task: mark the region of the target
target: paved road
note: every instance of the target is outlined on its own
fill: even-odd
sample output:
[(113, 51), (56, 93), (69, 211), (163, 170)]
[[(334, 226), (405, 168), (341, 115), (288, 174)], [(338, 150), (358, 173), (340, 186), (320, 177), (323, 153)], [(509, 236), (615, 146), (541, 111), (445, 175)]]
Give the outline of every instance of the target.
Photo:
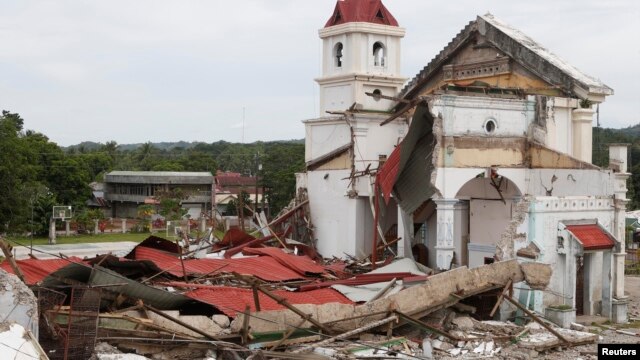
[[(93, 257), (99, 254), (106, 254), (110, 252), (115, 256), (123, 256), (129, 253), (138, 243), (126, 241), (127, 242), (114, 242), (92, 243), (68, 244), (46, 245), (34, 246), (33, 255), (40, 259), (48, 259), (57, 257), (61, 253), (67, 256), (74, 256), (82, 258), (87, 257)], [(30, 247), (17, 246), (12, 249), (17, 260), (29, 258)]]

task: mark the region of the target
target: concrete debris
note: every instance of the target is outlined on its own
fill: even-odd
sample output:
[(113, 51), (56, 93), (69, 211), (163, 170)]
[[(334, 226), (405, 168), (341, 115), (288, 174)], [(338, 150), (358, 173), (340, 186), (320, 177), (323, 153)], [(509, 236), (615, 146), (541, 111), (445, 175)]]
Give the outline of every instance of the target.
[(459, 316), (452, 320), (452, 324), (456, 326), (458, 329), (463, 330), (472, 330), (474, 327), (474, 323), (471, 317), (467, 316)]
[(549, 284), (551, 276), (552, 270), (550, 266), (546, 264), (538, 263), (528, 262), (520, 264), (521, 269), (524, 274), (526, 282), (532, 289), (539, 290), (544, 290)]
[[(3, 281), (0, 287), (0, 314), (13, 315), (9, 319), (30, 324), (44, 324), (41, 342), (47, 353), (55, 357), (71, 349), (59, 340), (65, 337), (64, 329), (86, 323), (95, 325), (81, 333), (91, 346), (100, 338), (91, 360), (263, 359), (281, 356), (279, 351), (285, 351), (288, 358), (416, 358), (438, 358), (445, 354), (450, 357), (494, 357), (512, 342), (526, 344), (527, 350), (538, 351), (561, 341), (545, 328), (533, 325), (525, 327), (507, 322), (479, 320), (488, 313), (475, 302), (486, 295), (505, 292), (524, 281), (530, 288), (545, 287), (551, 274), (547, 266), (539, 264), (520, 265), (517, 260), (502, 261), (470, 269), (462, 267), (434, 274), (409, 259), (387, 259), (384, 265), (373, 271), (370, 261), (332, 259), (326, 262), (314, 261), (309, 255), (293, 255), (290, 250), (248, 245), (243, 251), (253, 256), (224, 259), (203, 259), (180, 255), (193, 245), (185, 239), (182, 245), (154, 237), (135, 248), (126, 260), (106, 255), (86, 260), (75, 259), (67, 265), (58, 263), (51, 274), (36, 273), (29, 269), (40, 268), (38, 260), (16, 261), (17, 267), (27, 263), (25, 277), (40, 284), (37, 300), (28, 287), (11, 274), (0, 272)], [(358, 294), (351, 300), (341, 295), (332, 286)], [(591, 340), (578, 332), (566, 337), (582, 342)], [(85, 289), (86, 295), (74, 297), (76, 289)], [(20, 307), (21, 317), (11, 311), (13, 307)], [(227, 239), (234, 247), (243, 246)], [(88, 301), (96, 307), (87, 310)], [(424, 339), (420, 345), (411, 339)]]
[(213, 322), (220, 327), (224, 329), (229, 327), (230, 325), (230, 321), (228, 316), (224, 315), (213, 315), (212, 318)]
[(10, 324), (4, 322), (0, 324), (0, 344), (2, 344), (2, 359), (9, 359), (24, 360), (33, 359), (48, 359), (40, 347), (36, 339), (22, 326), (16, 323)]
[(3, 323), (16, 323), (29, 330), (38, 338), (38, 302), (33, 292), (15, 275), (0, 269), (0, 320)]

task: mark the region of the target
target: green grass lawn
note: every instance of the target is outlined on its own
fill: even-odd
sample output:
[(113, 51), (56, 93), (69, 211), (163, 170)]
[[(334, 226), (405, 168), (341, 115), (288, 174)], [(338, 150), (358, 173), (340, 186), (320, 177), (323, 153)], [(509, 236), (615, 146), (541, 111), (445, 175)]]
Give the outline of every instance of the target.
[[(122, 234), (116, 233), (114, 234), (78, 235), (66, 236), (58, 236), (56, 240), (56, 244), (92, 243), (105, 242), (113, 242), (126, 241), (141, 242), (152, 234), (146, 233), (130, 233)], [(16, 242), (26, 246), (30, 245), (30, 237), (19, 237), (7, 236), (6, 239), (9, 240), (12, 246), (17, 246)], [(48, 245), (48, 238), (33, 238), (33, 245)], [(164, 237), (164, 234), (159, 234), (160, 237)]]

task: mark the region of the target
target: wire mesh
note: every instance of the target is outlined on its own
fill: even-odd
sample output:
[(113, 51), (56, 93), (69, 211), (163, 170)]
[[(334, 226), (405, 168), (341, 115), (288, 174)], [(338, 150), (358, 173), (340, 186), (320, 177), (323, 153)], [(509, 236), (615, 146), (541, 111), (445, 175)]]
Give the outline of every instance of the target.
[(43, 349), (47, 354), (51, 360), (60, 360), (64, 358), (64, 344), (61, 337), (61, 329), (55, 322), (59, 309), (63, 305), (66, 298), (66, 294), (46, 288), (38, 288), (37, 290), (39, 317), (39, 342)]
[(97, 334), (101, 294), (101, 290), (96, 288), (73, 287), (71, 291), (71, 294), (65, 340), (65, 360), (88, 359), (94, 351)]

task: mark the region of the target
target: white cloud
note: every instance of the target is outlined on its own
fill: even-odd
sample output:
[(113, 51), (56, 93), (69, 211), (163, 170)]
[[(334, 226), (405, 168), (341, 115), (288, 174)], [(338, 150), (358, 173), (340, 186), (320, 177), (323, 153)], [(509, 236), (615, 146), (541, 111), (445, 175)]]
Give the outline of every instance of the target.
[[(317, 29), (321, 28), (333, 10), (335, 0), (302, 1), (298, 0), (174, 1), (162, 0), (60, 1), (0, 0), (0, 108), (22, 113), (28, 127), (44, 133), (57, 142), (66, 145), (84, 140), (130, 142), (185, 140), (215, 141), (219, 140), (240, 141), (241, 133), (233, 125), (241, 121), (242, 107), (246, 108), (245, 141), (302, 138), (305, 130), (300, 120), (317, 116), (317, 90), (313, 78), (318, 76), (320, 50)], [(587, 73), (600, 78), (617, 92), (600, 109), (604, 126), (624, 126), (639, 122), (634, 110), (639, 98), (634, 85), (640, 81), (640, 48), (634, 38), (640, 31), (638, 2), (632, 1), (557, 1), (543, 0), (532, 2), (460, 0), (440, 5), (424, 1), (386, 0), (385, 4), (408, 32), (403, 44), (403, 73), (411, 78), (470, 21), (488, 11), (517, 27)]]

